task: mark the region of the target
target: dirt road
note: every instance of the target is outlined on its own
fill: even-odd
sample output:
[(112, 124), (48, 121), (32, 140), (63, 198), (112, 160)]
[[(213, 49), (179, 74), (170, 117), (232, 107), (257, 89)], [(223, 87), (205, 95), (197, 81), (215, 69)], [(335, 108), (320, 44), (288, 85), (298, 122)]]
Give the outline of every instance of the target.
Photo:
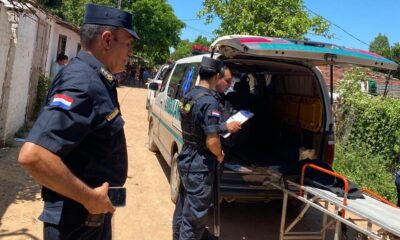
[[(148, 122), (145, 107), (146, 90), (136, 88), (122, 87), (118, 89), (123, 116), (126, 122), (125, 129), (128, 144), (129, 164), (128, 178), (126, 183), (127, 191), (127, 206), (117, 210), (113, 223), (114, 240), (170, 240), (172, 234), (171, 225), (174, 206), (170, 200), (168, 179), (169, 169), (162, 157), (147, 150), (146, 146)], [(37, 219), (42, 207), (42, 203), (40, 199), (40, 188), (17, 164), (19, 145), (13, 147), (0, 149), (0, 239), (42, 239), (42, 224)], [(279, 231), (280, 207), (279, 203), (259, 204), (246, 204), (232, 203), (230, 204), (223, 204), (221, 212), (222, 216), (222, 234), (221, 239), (227, 240), (242, 239), (260, 240), (265, 239), (273, 240), (278, 239)], [(303, 228), (314, 228), (319, 221), (319, 216), (315, 213), (307, 218)]]

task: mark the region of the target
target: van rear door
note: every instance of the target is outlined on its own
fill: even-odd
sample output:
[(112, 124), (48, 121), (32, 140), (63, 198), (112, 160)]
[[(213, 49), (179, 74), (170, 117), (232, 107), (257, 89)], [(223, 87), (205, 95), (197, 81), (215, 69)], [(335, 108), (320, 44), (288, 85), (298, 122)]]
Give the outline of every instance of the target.
[(256, 36), (232, 35), (219, 38), (212, 43), (211, 47), (214, 51), (219, 53), (228, 58), (232, 58), (250, 56), (292, 60), (312, 63), (314, 66), (330, 64), (351, 64), (368, 67), (372, 67), (389, 70), (397, 70), (398, 64), (377, 54), (362, 50), (337, 46), (338, 45), (308, 41), (284, 39)]

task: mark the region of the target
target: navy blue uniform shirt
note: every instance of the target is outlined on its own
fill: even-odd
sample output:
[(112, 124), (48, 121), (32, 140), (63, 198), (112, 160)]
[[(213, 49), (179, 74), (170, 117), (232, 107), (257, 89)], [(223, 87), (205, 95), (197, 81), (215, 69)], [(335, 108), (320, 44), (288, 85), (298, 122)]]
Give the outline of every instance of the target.
[[(219, 126), (221, 119), (221, 111), (219, 107), (219, 103), (216, 98), (216, 92), (212, 90), (199, 86), (195, 86), (187, 95), (195, 96), (203, 92), (208, 92), (210, 95), (203, 96), (198, 99), (196, 103), (192, 107), (192, 119), (196, 119), (206, 136), (215, 133), (219, 133)], [(204, 150), (198, 149), (194, 151), (188, 144), (184, 144), (182, 151), (178, 158), (178, 166), (181, 171), (188, 172), (186, 171), (195, 172), (205, 172), (214, 171), (216, 164), (216, 157), (208, 150)]]
[[(88, 185), (96, 188), (106, 181), (112, 186), (121, 186), (125, 183), (127, 175), (127, 157), (126, 142), (123, 128), (124, 122), (120, 114), (115, 82), (111, 73), (107, 71), (104, 65), (93, 56), (84, 51), (80, 51), (76, 58), (72, 59), (68, 65), (63, 68), (55, 78), (48, 94), (46, 102), (28, 137), (27, 141), (41, 146), (59, 156), (72, 173)], [(53, 202), (66, 199), (60, 195), (44, 187), (42, 191), (42, 196), (45, 201)]]

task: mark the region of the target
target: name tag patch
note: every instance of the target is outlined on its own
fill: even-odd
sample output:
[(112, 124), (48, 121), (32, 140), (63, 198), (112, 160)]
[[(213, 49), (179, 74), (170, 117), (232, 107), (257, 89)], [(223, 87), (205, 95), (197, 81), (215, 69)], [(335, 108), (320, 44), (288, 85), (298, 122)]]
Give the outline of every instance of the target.
[(106, 116), (106, 120), (110, 122), (111, 121), (119, 114), (119, 112), (118, 108), (115, 108), (111, 113)]

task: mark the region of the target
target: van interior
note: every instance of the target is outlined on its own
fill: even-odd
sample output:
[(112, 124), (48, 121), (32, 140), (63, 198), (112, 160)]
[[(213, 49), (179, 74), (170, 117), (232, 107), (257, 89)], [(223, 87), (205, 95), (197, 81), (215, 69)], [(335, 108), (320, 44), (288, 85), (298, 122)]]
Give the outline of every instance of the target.
[[(221, 182), (221, 192), (223, 197), (229, 201), (230, 197), (235, 200), (241, 197), (246, 198), (246, 195), (256, 196), (257, 186), (260, 186), (259, 196), (273, 198), (271, 192), (265, 193), (265, 186), (261, 188), (266, 176), (262, 174), (265, 169), (272, 168), (287, 175), (295, 174), (299, 161), (303, 159), (318, 160), (324, 161), (323, 131), (325, 121), (323, 89), (326, 85), (308, 67), (298, 64), (292, 64), (283, 62), (259, 60), (248, 60), (233, 59), (224, 61), (231, 69), (235, 81), (234, 90), (226, 94), (226, 106), (233, 111), (248, 110), (255, 115), (242, 125), (242, 129), (223, 141), (224, 145), (228, 146), (225, 159), (224, 171)], [(281, 193), (277, 192), (276, 198), (280, 198)]]

